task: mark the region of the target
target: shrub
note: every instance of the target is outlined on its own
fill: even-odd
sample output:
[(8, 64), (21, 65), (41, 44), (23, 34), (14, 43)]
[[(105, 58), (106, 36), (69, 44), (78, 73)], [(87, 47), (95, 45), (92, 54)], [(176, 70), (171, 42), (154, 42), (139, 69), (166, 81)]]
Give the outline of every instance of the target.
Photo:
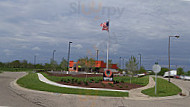
[(81, 81), (79, 80), (78, 79), (77, 84), (81, 84)]
[(119, 83), (119, 81), (118, 80), (114, 80), (114, 83)]
[(126, 86), (124, 87), (128, 88), (128, 86)]
[(95, 80), (95, 83), (99, 83), (99, 80)]
[(120, 88), (123, 88), (121, 85)]
[(88, 83), (87, 81), (83, 81), (83, 82), (87, 87)]
[(104, 88), (105, 86), (105, 84), (103, 83), (101, 83)]
[(76, 84), (78, 80), (79, 79), (75, 79)]
[(91, 80), (89, 80), (89, 83), (93, 83), (93, 81)]
[(124, 83), (124, 80), (121, 80), (121, 83)]
[(65, 84), (67, 81), (68, 83), (67, 79), (64, 79)]
[(111, 83), (107, 83), (111, 86), (113, 87), (115, 86)]
[(62, 82), (65, 80), (62, 78), (61, 81)]

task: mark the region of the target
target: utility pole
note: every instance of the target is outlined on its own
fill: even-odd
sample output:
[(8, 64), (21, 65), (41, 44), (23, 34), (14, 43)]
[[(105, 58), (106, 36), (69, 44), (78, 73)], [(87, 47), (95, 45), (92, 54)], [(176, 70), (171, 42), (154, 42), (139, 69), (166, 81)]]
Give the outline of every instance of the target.
[(170, 38), (173, 37), (179, 38), (181, 36), (169, 36), (169, 40), (168, 49), (168, 61), (169, 65), (168, 63), (169, 68), (169, 72), (168, 70), (169, 76), (168, 81), (170, 84)]

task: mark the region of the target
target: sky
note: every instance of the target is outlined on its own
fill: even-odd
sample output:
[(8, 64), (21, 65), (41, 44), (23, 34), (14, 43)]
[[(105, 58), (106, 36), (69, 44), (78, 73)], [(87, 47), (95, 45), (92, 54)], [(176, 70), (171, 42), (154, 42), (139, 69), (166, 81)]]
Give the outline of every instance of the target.
[(120, 56), (126, 61), (133, 55), (139, 60), (139, 52), (142, 56), (142, 65), (147, 69), (152, 69), (152, 65), (157, 62), (163, 67), (168, 67), (168, 43), (169, 35), (180, 35), (180, 38), (171, 38), (171, 68), (176, 70), (176, 67), (183, 67), (186, 71), (190, 69), (190, 52), (189, 48), (190, 44), (189, 39), (190, 41), (190, 0), (0, 0), (0, 62), (9, 62), (15, 60), (27, 60), (33, 64), (34, 56), (37, 56), (37, 63), (49, 63), (53, 54), (53, 50), (56, 50), (55, 55), (55, 61), (60, 62), (63, 57), (67, 59), (69, 41), (72, 41), (70, 59), (75, 61), (86, 56), (96, 58), (96, 50), (99, 49), (99, 59), (105, 61), (106, 61), (106, 44), (108, 40), (108, 33), (101, 30), (100, 24), (110, 19), (110, 49), (109, 58), (113, 60), (114, 63), (120, 63)]

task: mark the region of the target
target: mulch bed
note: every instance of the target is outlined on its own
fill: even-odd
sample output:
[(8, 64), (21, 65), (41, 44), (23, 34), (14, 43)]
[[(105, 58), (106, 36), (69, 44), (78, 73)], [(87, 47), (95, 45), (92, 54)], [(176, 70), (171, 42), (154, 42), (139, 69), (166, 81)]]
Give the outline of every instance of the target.
[(85, 84), (81, 82), (81, 84), (73, 83), (74, 84), (70, 83), (62, 82), (56, 82), (58, 83), (66, 85), (77, 86), (83, 87), (94, 88), (104, 88), (108, 89), (123, 90), (128, 90), (136, 88), (142, 87), (142, 85), (133, 84), (127, 83), (119, 83), (113, 84), (113, 88), (110, 84), (104, 84), (100, 81), (99, 83), (88, 83), (88, 85), (85, 85)]
[(75, 77), (87, 77), (85, 76), (90, 77), (101, 77), (102, 76), (103, 78), (103, 75), (99, 74), (78, 74), (74, 75), (70, 74), (59, 74), (47, 73), (49, 76), (53, 76), (64, 77), (68, 76)]
[[(69, 82), (69, 83), (63, 81), (57, 82), (58, 83), (66, 85), (77, 86), (91, 88), (104, 88), (108, 89), (123, 90), (128, 90), (136, 88), (142, 87), (144, 86), (136, 84), (124, 83), (119, 82), (121, 83), (114, 83), (113, 85), (107, 84), (103, 84), (102, 81), (99, 81), (99, 83), (95, 83), (94, 81), (91, 83), (88, 82), (88, 85), (85, 85), (81, 80), (81, 84), (75, 83), (73, 83)], [(54, 76), (63, 77), (68, 76), (82, 78), (86, 77), (86, 76), (87, 75), (87, 77), (102, 77), (104, 76), (100, 74), (79, 74), (74, 75), (70, 74), (58, 74), (48, 73), (48, 72), (46, 73), (50, 76)]]

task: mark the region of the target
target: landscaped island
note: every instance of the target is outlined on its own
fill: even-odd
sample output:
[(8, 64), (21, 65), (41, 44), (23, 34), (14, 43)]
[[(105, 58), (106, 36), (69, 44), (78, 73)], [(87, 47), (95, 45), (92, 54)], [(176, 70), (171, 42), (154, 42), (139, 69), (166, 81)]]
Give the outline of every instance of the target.
[(131, 82), (130, 84), (130, 77), (124, 76), (115, 76), (113, 81), (114, 83), (115, 84), (110, 83), (106, 84), (102, 83), (103, 79), (103, 76), (100, 74), (79, 74), (75, 75), (69, 74), (58, 74), (46, 72), (47, 73), (42, 73), (46, 78), (50, 80), (61, 84), (68, 85), (84, 87), (93, 88), (105, 88), (109, 89), (124, 90), (130, 90), (130, 89), (142, 87), (148, 84), (148, 77), (136, 78), (138, 77), (132, 77)]

